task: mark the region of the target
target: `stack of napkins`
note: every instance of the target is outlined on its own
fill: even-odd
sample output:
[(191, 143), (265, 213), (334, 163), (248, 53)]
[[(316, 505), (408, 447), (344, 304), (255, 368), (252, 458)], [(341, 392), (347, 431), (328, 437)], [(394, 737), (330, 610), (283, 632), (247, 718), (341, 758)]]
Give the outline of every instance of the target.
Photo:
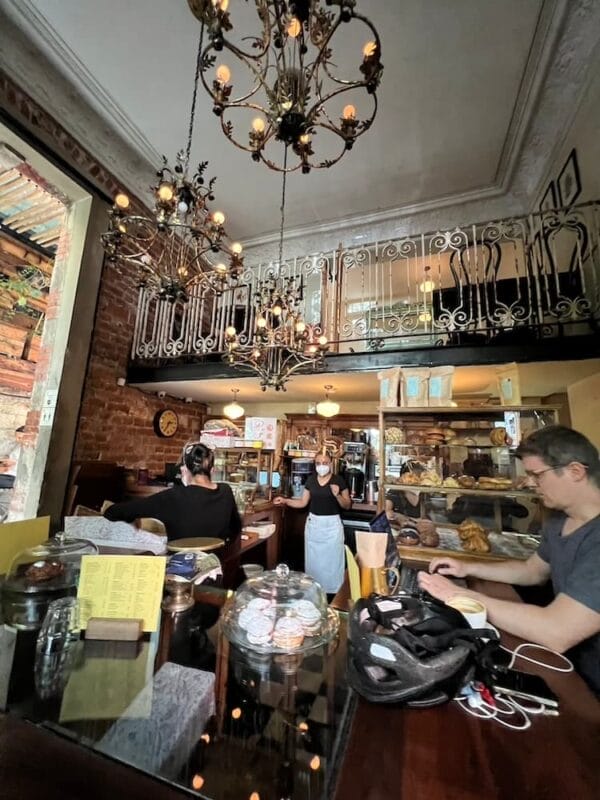
[(81, 538), (89, 540), (100, 548), (104, 547), (128, 549), (138, 552), (150, 552), (156, 555), (160, 555), (166, 553), (167, 537), (158, 535), (141, 530), (128, 523), (122, 522), (112, 522), (102, 517), (87, 517), (73, 516), (64, 518), (65, 537), (70, 538)]
[(262, 539), (267, 538), (275, 532), (276, 528), (276, 523), (256, 523), (253, 525), (248, 525), (243, 528), (245, 533), (253, 533), (258, 535), (258, 537)]

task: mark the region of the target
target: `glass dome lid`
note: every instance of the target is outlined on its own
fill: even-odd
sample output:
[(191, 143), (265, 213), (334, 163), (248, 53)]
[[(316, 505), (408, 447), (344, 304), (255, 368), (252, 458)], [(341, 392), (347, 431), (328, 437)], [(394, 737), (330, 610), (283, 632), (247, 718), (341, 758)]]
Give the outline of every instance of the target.
[(336, 635), (339, 625), (337, 614), (327, 606), (326, 596), (320, 585), (308, 575), (300, 572), (290, 571), (288, 565), (280, 564), (273, 570), (247, 580), (238, 590), (233, 600), (223, 612), (223, 630), (228, 639), (242, 647), (262, 653), (299, 653), (319, 646), (328, 641)]
[(96, 555), (99, 549), (91, 542), (83, 539), (65, 538), (63, 534), (58, 535), (42, 543), (23, 550), (13, 559), (4, 584), (4, 589), (29, 593), (59, 589), (76, 585), (79, 576), (82, 555)]

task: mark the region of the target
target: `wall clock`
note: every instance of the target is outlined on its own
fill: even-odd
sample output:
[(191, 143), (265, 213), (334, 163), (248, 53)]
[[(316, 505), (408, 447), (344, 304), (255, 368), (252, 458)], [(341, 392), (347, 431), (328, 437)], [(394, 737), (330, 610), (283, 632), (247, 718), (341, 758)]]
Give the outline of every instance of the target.
[(154, 417), (153, 424), (155, 432), (158, 436), (165, 438), (169, 438), (175, 435), (178, 429), (178, 417), (175, 411), (167, 408), (156, 413)]

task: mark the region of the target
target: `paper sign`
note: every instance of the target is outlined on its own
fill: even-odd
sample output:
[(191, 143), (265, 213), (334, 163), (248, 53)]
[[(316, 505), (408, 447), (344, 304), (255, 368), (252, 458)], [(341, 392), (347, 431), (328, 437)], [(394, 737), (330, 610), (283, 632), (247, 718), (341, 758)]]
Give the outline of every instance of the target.
[(277, 449), (277, 418), (273, 417), (247, 417), (245, 421), (245, 440), (259, 440), (263, 442), (263, 446), (267, 449)]
[(78, 591), (78, 596), (81, 606), (81, 627), (86, 628), (89, 617), (143, 619), (143, 631), (156, 631), (158, 626), (159, 611), (163, 588), (166, 563), (165, 556), (136, 556), (100, 555), (82, 557), (81, 572)]
[(49, 538), (50, 518), (49, 516), (32, 519), (3, 523), (0, 528), (0, 574), (7, 573), (14, 557), (24, 549), (40, 544)]

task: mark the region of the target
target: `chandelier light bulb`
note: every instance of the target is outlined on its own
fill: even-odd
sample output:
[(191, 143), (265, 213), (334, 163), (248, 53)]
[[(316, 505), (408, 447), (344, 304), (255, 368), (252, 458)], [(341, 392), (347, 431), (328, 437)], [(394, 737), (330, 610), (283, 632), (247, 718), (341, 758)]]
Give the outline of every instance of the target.
[(311, 138), (309, 134), (302, 134), (299, 139), (300, 143), (304, 145), (308, 145), (311, 141)]
[(354, 120), (356, 117), (356, 110), (355, 105), (349, 104), (344, 107), (342, 117), (346, 120)]
[(124, 210), (128, 208), (130, 204), (130, 200), (127, 194), (123, 193), (124, 192), (120, 192), (115, 196), (114, 201), (115, 205), (120, 209)]
[(221, 274), (226, 274), (228, 270), (227, 266), (222, 263), (220, 263), (214, 266), (215, 271)]
[(228, 326), (225, 332), (227, 337), (229, 338), (233, 338), (237, 335), (236, 328), (233, 326)]
[(243, 251), (243, 247), (241, 243), (237, 242), (236, 242), (232, 244), (231, 248), (232, 252), (236, 255), (240, 255)]
[(377, 49), (377, 45), (375, 41), (371, 40), (366, 43), (363, 48), (363, 56), (367, 59), (375, 55)]
[(316, 345), (312, 344), (307, 348), (307, 352), (310, 354), (316, 354), (318, 349)]
[(300, 21), (294, 16), (289, 23), (287, 27), (287, 33), (289, 37), (295, 38), (301, 33), (302, 27)]
[(282, 315), (282, 308), (280, 305), (277, 305), (273, 306), (272, 311), (273, 315), (278, 316)]
[(431, 321), (432, 318), (430, 313), (426, 311), (427, 312), (424, 312), (420, 313), (418, 318), (420, 322), (426, 323)]
[(265, 129), (265, 120), (261, 117), (255, 117), (252, 121), (252, 128), (255, 133), (263, 133)]
[(213, 213), (212, 217), (213, 221), (216, 225), (221, 226), (223, 225), (225, 221), (225, 217), (224, 213), (220, 211), (217, 211)]
[(259, 317), (258, 319), (257, 317), (256, 324), (257, 328), (266, 328), (267, 324), (267, 320), (263, 317)]
[(212, 4), (218, 11), (222, 11), (223, 12), (227, 11), (229, 4), (229, 0), (212, 0)]
[(120, 233), (124, 234), (127, 232), (127, 228), (125, 224), (122, 222), (118, 224), (118, 229)]
[(419, 285), (419, 290), (423, 293), (429, 293), (434, 291), (435, 287), (434, 282), (429, 279), (427, 279), (420, 284)]
[(305, 332), (306, 328), (306, 323), (303, 321), (298, 321), (295, 326), (295, 329), (297, 333), (301, 334)]
[(169, 202), (173, 199), (174, 193), (173, 186), (169, 183), (161, 183), (158, 188), (158, 195), (159, 199), (163, 202)]
[(322, 347), (326, 345), (327, 345), (328, 341), (327, 337), (323, 335), (319, 337), (318, 338), (318, 344)]
[(318, 755), (317, 756), (316, 754), (310, 762), (310, 768), (314, 771), (318, 770), (320, 767), (320, 759)]
[(261, 351), (257, 349), (254, 349), (252, 352), (252, 357), (256, 360), (260, 359), (261, 355)]
[(231, 75), (231, 71), (227, 65), (222, 64), (217, 68), (216, 73), (216, 77), (219, 82), (224, 85), (230, 82)]
[(180, 201), (177, 207), (179, 212), (183, 214), (187, 213), (188, 209), (188, 205), (184, 201)]

